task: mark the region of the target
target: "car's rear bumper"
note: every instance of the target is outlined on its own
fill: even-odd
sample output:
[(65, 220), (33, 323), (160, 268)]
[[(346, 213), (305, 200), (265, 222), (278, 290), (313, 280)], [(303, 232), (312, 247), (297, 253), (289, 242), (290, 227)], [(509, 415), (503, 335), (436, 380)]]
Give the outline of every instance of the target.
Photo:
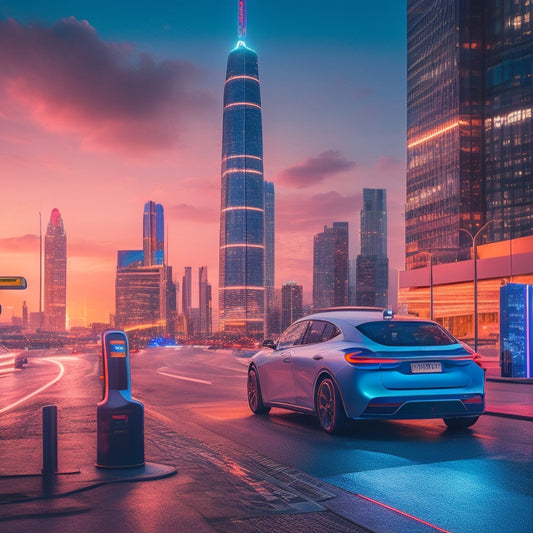
[(480, 394), (470, 394), (466, 395), (442, 395), (429, 398), (416, 396), (408, 397), (397, 397), (375, 398), (368, 403), (364, 411), (356, 418), (365, 419), (421, 419), (470, 416), (478, 416), (483, 414), (485, 408), (484, 395)]

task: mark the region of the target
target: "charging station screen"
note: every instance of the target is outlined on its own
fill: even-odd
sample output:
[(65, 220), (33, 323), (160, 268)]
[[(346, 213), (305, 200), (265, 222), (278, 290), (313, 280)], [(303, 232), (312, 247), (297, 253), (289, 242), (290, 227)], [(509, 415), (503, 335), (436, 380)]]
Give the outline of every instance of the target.
[(126, 358), (126, 345), (125, 341), (121, 340), (109, 340), (110, 355), (111, 357)]

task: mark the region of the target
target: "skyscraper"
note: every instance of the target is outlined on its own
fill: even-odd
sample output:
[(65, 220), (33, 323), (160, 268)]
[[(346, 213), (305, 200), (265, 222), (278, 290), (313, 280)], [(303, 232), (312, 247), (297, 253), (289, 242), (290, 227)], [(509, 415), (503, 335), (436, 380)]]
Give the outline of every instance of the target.
[(317, 309), (334, 306), (346, 306), (348, 302), (348, 222), (334, 222), (332, 228), (324, 226), (324, 231), (314, 236), (313, 259), (313, 309)]
[(144, 266), (160, 265), (164, 265), (164, 212), (163, 205), (150, 201), (145, 204), (143, 216), (143, 240)]
[(430, 252), (435, 263), (449, 263), (470, 258), (473, 236), (483, 228), (478, 244), (533, 235), (533, 84), (533, 65), (529, 58), (533, 53), (533, 6), (531, 2), (508, 0), (434, 0), (408, 0), (407, 198), (406, 203), (406, 265), (408, 270), (425, 266)]
[(282, 301), (281, 324), (281, 331), (285, 330), (292, 322), (303, 316), (303, 287), (295, 282), (291, 281), (282, 284), (281, 295)]
[(66, 331), (66, 282), (67, 260), (66, 235), (62, 218), (58, 209), (54, 208), (51, 213), (45, 237), (44, 280), (45, 284), (44, 299), (45, 328), (49, 331), (58, 332)]
[(176, 312), (176, 286), (172, 279), (172, 267), (167, 266), (164, 261), (164, 232), (163, 209), (162, 205), (151, 202), (146, 202), (143, 213), (143, 250), (119, 250), (117, 256), (117, 266), (115, 288), (115, 322), (117, 327), (130, 330), (139, 329), (154, 335), (168, 334), (174, 335)]
[(388, 269), (387, 246), (387, 222), (386, 189), (372, 189), (364, 188), (363, 193), (363, 206), (360, 216), (361, 253), (357, 256), (356, 269), (356, 306), (371, 306), (386, 307), (388, 303)]
[(192, 307), (192, 267), (186, 266), (184, 269), (184, 275), (182, 279), (182, 312), (186, 319), (189, 317), (190, 310)]
[(279, 314), (275, 308), (275, 290), (274, 286), (275, 282), (275, 196), (274, 183), (265, 181), (265, 213), (264, 217), (265, 223), (264, 229), (265, 233), (265, 335), (271, 338), (273, 333), (279, 329), (274, 322), (279, 322), (278, 318)]
[(201, 266), (199, 269), (199, 320), (200, 334), (204, 336), (209, 336), (212, 332), (212, 305), (211, 286), (208, 282), (207, 270), (207, 266)]
[(264, 330), (265, 284), (264, 188), (263, 175), (262, 122), (257, 56), (255, 52), (246, 46), (244, 39), (246, 32), (246, 16), (244, 0), (239, 1), (239, 40), (235, 49), (230, 52), (228, 59), (224, 95), (221, 182), (220, 244), (219, 253), (219, 322), (221, 330), (238, 332), (248, 336), (261, 336)]

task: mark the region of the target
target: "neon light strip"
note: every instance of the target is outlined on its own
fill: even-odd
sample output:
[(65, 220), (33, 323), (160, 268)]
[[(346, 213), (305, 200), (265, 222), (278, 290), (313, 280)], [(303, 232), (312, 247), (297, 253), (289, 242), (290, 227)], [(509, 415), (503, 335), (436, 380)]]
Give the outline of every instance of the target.
[(241, 286), (240, 286), (227, 286), (225, 287), (221, 287), (218, 289), (223, 290), (250, 290), (265, 291), (264, 287)]
[(227, 156), (222, 159), (223, 162), (229, 160), (229, 159), (242, 158), (250, 158), (262, 161), (262, 158), (257, 156), (250, 155), (244, 154), (240, 154), (242, 155), (237, 155)]
[(443, 134), (444, 133), (453, 129), (459, 126), (459, 122), (454, 122), (456, 123), (451, 124), (440, 129), (435, 130), (431, 133), (412, 142), (406, 147), (410, 148), (416, 146)]
[(259, 83), (259, 79), (251, 76), (243, 75), (237, 75), (239, 76), (235, 76), (228, 78), (225, 82), (226, 85), (229, 82), (234, 80), (247, 79), (255, 81), (258, 83)]
[(236, 247), (257, 248), (264, 249), (264, 245), (244, 244), (229, 244), (227, 245), (223, 245), (219, 248), (238, 248)]
[(257, 104), (249, 102), (234, 102), (236, 103), (232, 103), (225, 106), (224, 109), (225, 110), (232, 107), (239, 106), (244, 106), (253, 107), (259, 109), (261, 109), (261, 106)]
[(222, 212), (237, 210), (249, 210), (253, 211), (264, 212), (264, 210), (260, 208), (252, 207), (240, 206), (236, 206), (238, 207), (230, 207), (222, 209)]
[(233, 169), (223, 172), (223, 176), (227, 174), (234, 173), (239, 173), (237, 172), (246, 173), (250, 173), (259, 175), (263, 175), (263, 172), (255, 170), (247, 169)]
[(438, 531), (445, 533), (452, 533), (447, 530), (441, 528), (407, 513), (399, 510), (395, 508), (373, 499), (359, 494), (355, 494), (359, 497), (363, 499), (395, 512), (401, 515), (412, 519), (418, 522), (428, 526)]

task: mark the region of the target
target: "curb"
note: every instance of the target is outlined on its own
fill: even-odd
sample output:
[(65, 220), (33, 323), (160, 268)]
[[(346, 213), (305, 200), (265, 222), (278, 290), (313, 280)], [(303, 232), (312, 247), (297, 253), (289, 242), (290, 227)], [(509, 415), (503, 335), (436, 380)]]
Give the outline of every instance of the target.
[(486, 411), (485, 410), (484, 415), (494, 416), (497, 417), (513, 419), (527, 421), (533, 421), (533, 416), (528, 415), (524, 415), (511, 413), (507, 413), (495, 411)]

